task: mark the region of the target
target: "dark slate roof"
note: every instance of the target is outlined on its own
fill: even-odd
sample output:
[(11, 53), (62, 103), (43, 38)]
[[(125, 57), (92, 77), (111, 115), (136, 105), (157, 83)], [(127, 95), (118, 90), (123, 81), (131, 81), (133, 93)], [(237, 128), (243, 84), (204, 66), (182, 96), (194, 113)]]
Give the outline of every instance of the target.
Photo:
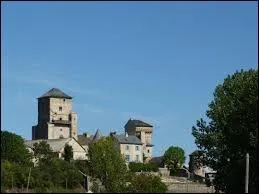
[(113, 135), (113, 136), (119, 143), (124, 144), (133, 144), (142, 145), (142, 143), (139, 138), (136, 138), (138, 137), (132, 135), (128, 135), (128, 137), (124, 134), (120, 134), (122, 135)]
[(91, 142), (93, 138), (93, 136), (87, 137), (87, 136), (83, 134), (84, 135), (78, 135), (78, 142), (82, 145), (89, 145)]
[(55, 88), (53, 88), (38, 98), (52, 97), (59, 98), (60, 98), (73, 99), (71, 98), (73, 97), (69, 96), (60, 90), (61, 89)]
[(139, 120), (133, 120), (129, 119), (125, 126), (131, 124), (135, 126), (136, 127), (153, 127), (153, 126), (143, 121)]

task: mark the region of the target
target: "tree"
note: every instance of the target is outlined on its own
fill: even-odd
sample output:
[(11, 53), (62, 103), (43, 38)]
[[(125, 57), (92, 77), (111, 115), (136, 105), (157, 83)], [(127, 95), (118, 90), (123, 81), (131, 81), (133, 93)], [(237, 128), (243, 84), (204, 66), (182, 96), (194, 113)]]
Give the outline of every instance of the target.
[(73, 159), (73, 150), (72, 146), (70, 146), (67, 144), (66, 143), (64, 150), (64, 159), (65, 161), (69, 161), (70, 163), (71, 159)]
[(28, 176), (29, 169), (27, 166), (21, 165), (17, 163), (13, 162), (10, 162), (6, 160), (2, 162), (1, 163), (1, 186), (3, 186), (5, 188), (14, 188), (16, 187), (21, 188), (21, 187), (26, 185)]
[(93, 178), (98, 178), (101, 182), (105, 188), (107, 192), (123, 192), (125, 188), (126, 183), (125, 178), (126, 172), (127, 170), (125, 162), (120, 152), (119, 147), (116, 147), (111, 137), (107, 137), (99, 140), (89, 145), (89, 163), (90, 173)]
[(214, 99), (209, 105), (209, 107), (206, 113), (208, 120), (207, 122), (203, 119), (198, 120), (196, 126), (193, 126), (192, 133), (195, 138), (195, 142), (204, 157), (203, 158), (203, 163), (208, 166), (217, 171), (214, 182), (216, 188), (224, 192), (244, 192), (245, 162), (245, 157), (246, 153), (250, 153), (250, 165), (249, 192), (256, 192), (256, 183), (258, 179), (256, 175), (256, 154), (258, 122), (257, 118), (258, 114), (258, 70), (251, 70), (236, 72), (231, 76), (229, 74), (222, 84), (219, 84), (214, 91)]
[(51, 164), (52, 160), (54, 159), (55, 155), (53, 152), (53, 151), (50, 146), (47, 142), (48, 141), (39, 141), (41, 142), (37, 142), (33, 144), (33, 148), (34, 156), (36, 159), (36, 160), (40, 162), (40, 164), (45, 165)]
[(74, 160), (74, 162), (73, 160), (74, 164), (78, 170), (79, 170), (85, 174), (89, 174), (89, 161), (87, 160)]
[(167, 165), (168, 169), (174, 174), (183, 164), (185, 160), (184, 151), (182, 148), (176, 146), (172, 146), (168, 148), (164, 154), (163, 159), (164, 164)]
[(195, 170), (200, 168), (200, 166), (201, 168), (203, 164), (202, 163), (202, 152), (198, 151), (200, 150), (195, 150), (192, 154), (191, 153), (192, 157), (190, 157), (189, 164), (189, 171), (192, 172)]
[(127, 191), (131, 193), (165, 193), (167, 190), (167, 186), (161, 181), (160, 177), (152, 175), (148, 175), (141, 173), (143, 174), (138, 175), (134, 175), (132, 176), (132, 180), (129, 182), (131, 183), (128, 188)]
[(15, 134), (7, 131), (1, 131), (1, 160), (8, 160), (8, 161), (17, 163), (23, 165), (25, 164), (28, 165), (30, 164), (32, 155), (31, 155), (27, 149), (21, 136)]

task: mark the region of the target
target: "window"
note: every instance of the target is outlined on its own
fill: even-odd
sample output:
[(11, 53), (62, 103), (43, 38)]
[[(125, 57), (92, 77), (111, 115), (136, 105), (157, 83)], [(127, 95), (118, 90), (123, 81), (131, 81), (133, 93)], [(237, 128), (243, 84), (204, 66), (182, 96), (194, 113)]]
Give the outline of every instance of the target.
[(65, 99), (63, 99), (63, 102), (65, 102)]
[(59, 139), (63, 139), (64, 138), (62, 134), (61, 136), (60, 134)]
[(62, 128), (59, 130), (62, 131)]
[(125, 159), (127, 163), (128, 162), (130, 161), (130, 155), (125, 155)]
[(138, 163), (139, 159), (139, 155), (136, 155), (136, 160)]
[(126, 146), (126, 150), (129, 150), (129, 146), (127, 144)]
[(62, 120), (62, 118), (59, 119)]
[(62, 111), (62, 107), (59, 107), (59, 111)]
[(139, 146), (134, 147), (136, 148), (136, 152), (137, 151), (139, 150)]
[(151, 151), (147, 150), (148, 153)]

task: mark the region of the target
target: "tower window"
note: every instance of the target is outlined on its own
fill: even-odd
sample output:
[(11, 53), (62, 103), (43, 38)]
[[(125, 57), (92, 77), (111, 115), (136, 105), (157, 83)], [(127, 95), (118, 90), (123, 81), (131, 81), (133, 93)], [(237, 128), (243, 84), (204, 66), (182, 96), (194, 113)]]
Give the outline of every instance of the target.
[(65, 99), (63, 99), (63, 102), (65, 102)]
[(129, 150), (129, 146), (127, 144), (126, 149), (127, 150)]
[(62, 131), (62, 128), (59, 130)]
[(60, 134), (59, 139), (63, 139), (64, 138), (62, 134), (61, 136)]
[(148, 153), (151, 151), (147, 150)]
[(59, 119), (62, 120), (62, 118)]
[(59, 107), (59, 111), (62, 111), (62, 107)]

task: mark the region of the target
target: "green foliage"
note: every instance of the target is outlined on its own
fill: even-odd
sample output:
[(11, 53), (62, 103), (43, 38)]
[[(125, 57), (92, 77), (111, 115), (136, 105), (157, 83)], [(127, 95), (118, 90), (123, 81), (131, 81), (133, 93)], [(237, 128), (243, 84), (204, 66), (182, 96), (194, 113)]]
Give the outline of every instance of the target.
[(148, 163), (144, 164), (146, 163), (130, 162), (129, 164), (129, 168), (131, 172), (157, 172), (158, 170), (158, 166), (154, 163)]
[(200, 168), (201, 167), (203, 162), (202, 161), (202, 157), (203, 153), (201, 151), (197, 150), (195, 151), (191, 154), (192, 156), (189, 161), (189, 171), (192, 172), (196, 169)]
[(203, 163), (217, 171), (214, 183), (216, 188), (224, 192), (244, 192), (245, 156), (247, 152), (250, 154), (250, 175), (249, 192), (256, 192), (256, 183), (258, 179), (255, 172), (256, 166), (256, 154), (258, 122), (257, 118), (258, 114), (258, 70), (251, 70), (237, 72), (230, 76), (230, 75), (224, 80), (223, 84), (219, 84), (215, 89), (213, 101), (209, 104), (209, 108), (205, 114), (208, 118), (208, 122), (201, 118), (192, 129), (192, 133), (195, 138), (195, 142), (196, 144), (203, 154)]
[[(83, 177), (79, 172), (75, 165), (64, 160), (58, 159), (56, 159), (52, 161), (51, 165), (43, 165), (39, 166), (38, 171), (41, 174), (32, 173), (32, 174), (37, 176), (36, 180), (38, 180), (40, 185), (37, 185), (38, 188), (40, 188), (61, 187), (71, 189), (75, 188), (78, 184), (80, 184), (83, 179)], [(38, 184), (37, 181), (36, 184)]]
[(69, 161), (70, 163), (71, 159), (73, 159), (73, 150), (72, 146), (70, 146), (67, 144), (66, 143), (64, 150), (64, 159), (65, 161)]
[(50, 146), (47, 142), (48, 141), (39, 141), (41, 142), (35, 143), (33, 145), (34, 157), (35, 157), (37, 161), (39, 161), (40, 164), (48, 164), (50, 165), (52, 161), (55, 157), (55, 153), (54, 155), (53, 151)]
[(132, 176), (132, 178), (130, 182), (131, 183), (128, 188), (128, 192), (133, 193), (165, 193), (167, 190), (167, 186), (161, 181), (160, 177), (151, 175), (139, 174), (141, 175), (136, 175)]
[[(78, 167), (75, 162), (69, 162), (57, 158), (46, 141), (42, 141), (33, 145), (34, 157), (40, 161), (37, 166), (33, 166), (31, 162), (20, 162), (19, 164), (15, 158), (23, 158), (20, 153), (15, 152), (15, 151), (10, 154), (3, 154), (4, 158), (1, 159), (1, 191), (7, 190), (11, 188), (26, 188), (30, 169), (31, 169), (31, 172), (29, 188), (34, 189), (38, 192), (58, 192), (67, 191), (65, 192), (73, 191), (77, 188), (79, 188), (79, 184), (85, 179), (79, 171), (78, 172)], [(17, 135), (13, 134), (5, 133), (2, 132), (1, 137), (5, 141), (11, 138), (8, 136), (13, 136), (16, 142)], [(5, 142), (4, 146), (1, 146), (1, 149), (5, 151), (10, 150), (10, 143)], [(18, 140), (18, 145), (22, 146), (20, 144)], [(11, 159), (6, 161), (6, 158)]]
[(2, 185), (6, 188), (19, 187), (19, 188), (26, 185), (27, 183), (27, 179), (29, 172), (29, 168), (24, 166), (22, 166), (16, 163), (5, 160), (1, 162), (1, 185)]
[(126, 184), (125, 179), (126, 172), (127, 170), (125, 162), (121, 154), (120, 153), (119, 147), (116, 147), (111, 137), (107, 137), (90, 144), (89, 149), (89, 161), (90, 173), (94, 178), (98, 178), (105, 187), (106, 191), (109, 192), (123, 192)]
[(7, 131), (1, 131), (1, 158), (2, 160), (6, 160), (20, 164), (25, 165), (30, 165), (30, 161), (32, 156), (26, 148), (24, 141), (21, 136), (15, 134)]
[(73, 161), (76, 168), (85, 174), (90, 174), (89, 165), (89, 161), (85, 160), (75, 160)]
[(185, 160), (184, 151), (182, 148), (176, 146), (170, 146), (165, 152), (163, 157), (163, 161), (166, 166), (167, 164), (168, 170), (169, 168), (171, 172), (174, 173), (182, 166)]

